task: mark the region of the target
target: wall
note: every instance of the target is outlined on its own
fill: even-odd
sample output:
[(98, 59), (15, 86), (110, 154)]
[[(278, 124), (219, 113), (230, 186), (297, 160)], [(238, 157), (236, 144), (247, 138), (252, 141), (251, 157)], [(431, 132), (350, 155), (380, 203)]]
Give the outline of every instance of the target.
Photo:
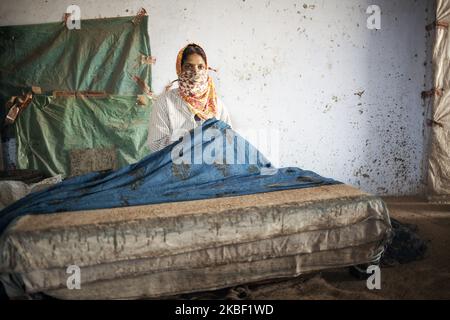
[[(154, 0), (150, 1), (116, 0), (102, 1), (15, 0), (0, 2), (0, 25), (24, 24), (60, 21), (67, 5), (78, 4), (81, 8), (82, 18), (94, 18), (133, 15), (142, 7), (146, 7), (150, 17), (149, 31), (153, 54), (158, 59), (154, 69), (153, 89), (158, 94), (170, 80), (175, 79), (175, 60), (178, 50), (188, 42), (195, 41), (204, 47), (212, 66), (220, 70), (215, 76), (218, 91), (232, 114), (235, 129), (247, 136), (249, 128), (258, 129), (271, 128), (279, 133), (279, 157), (274, 156), (270, 159), (277, 165), (302, 167), (356, 186), (366, 191), (384, 195), (414, 194), (423, 191), (426, 126), (424, 127), (424, 104), (420, 97), (421, 91), (430, 87), (426, 82), (427, 38), (425, 26), (434, 20), (431, 0), (388, 0), (364, 1), (348, 0), (286, 1), (236, 0)], [(368, 30), (366, 9), (371, 4), (378, 4), (382, 10), (381, 30)], [(262, 150), (270, 151), (262, 145)]]

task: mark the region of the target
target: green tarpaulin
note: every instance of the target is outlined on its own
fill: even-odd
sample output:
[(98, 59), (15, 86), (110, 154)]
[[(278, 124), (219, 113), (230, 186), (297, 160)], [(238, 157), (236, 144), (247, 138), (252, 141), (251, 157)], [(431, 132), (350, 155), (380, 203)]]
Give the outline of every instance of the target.
[(0, 27), (0, 94), (7, 97), (18, 94), (18, 88), (36, 86), (41, 87), (44, 92), (59, 91), (104, 91), (111, 94), (124, 95), (141, 94), (142, 90), (132, 78), (136, 75), (150, 85), (151, 81), (151, 67), (147, 62), (150, 55), (150, 47), (147, 29), (148, 17), (144, 16), (140, 19), (129, 17), (81, 20), (81, 29), (69, 30), (63, 22), (32, 25)]
[[(35, 169), (51, 175), (61, 174), (68, 176), (84, 172), (73, 168), (84, 157), (113, 157), (111, 161), (118, 167), (136, 162), (149, 153), (146, 143), (151, 105), (151, 100), (147, 99), (145, 106), (137, 103), (138, 96), (151, 90), (151, 54), (147, 27), (149, 18), (145, 15), (129, 17), (81, 20), (81, 29), (69, 30), (63, 22), (33, 25), (0, 27), (0, 115), (2, 124), (7, 111), (3, 104), (12, 96), (30, 92), (32, 86), (39, 87), (42, 94), (34, 95), (32, 102), (18, 117), (12, 130), (15, 134), (17, 149), (17, 169)], [(100, 97), (85, 96), (86, 92), (101, 92), (105, 94)], [(92, 169), (99, 169), (94, 164)]]
[(150, 153), (147, 146), (148, 121), (151, 109), (150, 104), (144, 105), (137, 105), (136, 97), (114, 96), (103, 98), (78, 98), (35, 96), (32, 103), (20, 116), (16, 122), (17, 154), (17, 161), (19, 168), (28, 168), (37, 169), (51, 175), (62, 174), (66, 176), (71, 175), (71, 165), (70, 152), (91, 149), (114, 149), (118, 167), (136, 162)]

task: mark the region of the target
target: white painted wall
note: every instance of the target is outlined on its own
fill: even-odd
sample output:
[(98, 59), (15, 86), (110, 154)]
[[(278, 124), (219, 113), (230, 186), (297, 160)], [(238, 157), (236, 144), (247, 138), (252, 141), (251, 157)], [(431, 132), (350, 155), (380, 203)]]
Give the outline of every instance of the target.
[[(361, 188), (369, 192), (394, 195), (419, 193), (423, 189), (424, 171), (422, 165), (424, 153), (424, 108), (419, 94), (424, 90), (427, 53), (425, 25), (433, 21), (434, 17), (431, 0), (360, 0), (244, 0), (156, 0), (148, 1), (126, 0), (11, 0), (0, 3), (0, 25), (40, 23), (60, 20), (68, 5), (77, 3), (82, 9), (82, 18), (91, 18), (133, 15), (142, 7), (146, 8), (150, 16), (149, 30), (152, 53), (158, 59), (153, 71), (153, 89), (158, 94), (169, 81), (175, 79), (175, 60), (178, 50), (187, 43), (193, 41), (203, 45), (212, 66), (220, 70), (215, 76), (218, 92), (230, 110), (236, 130), (245, 134), (246, 129), (280, 129), (279, 161), (275, 158), (270, 160), (282, 166), (298, 166)], [(366, 29), (366, 9), (371, 4), (378, 4), (382, 10), (381, 31)], [(354, 93), (365, 91), (360, 97)]]

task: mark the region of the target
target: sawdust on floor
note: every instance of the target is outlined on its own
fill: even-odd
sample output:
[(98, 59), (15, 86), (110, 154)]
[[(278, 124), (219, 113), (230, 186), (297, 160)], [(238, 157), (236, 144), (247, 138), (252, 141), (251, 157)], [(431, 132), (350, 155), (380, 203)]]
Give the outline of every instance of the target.
[(414, 224), (418, 226), (418, 233), (421, 238), (427, 241), (428, 249), (425, 259), (406, 264), (381, 269), (381, 290), (371, 290), (367, 289), (365, 280), (358, 280), (351, 276), (347, 268), (326, 271), (300, 276), (295, 278), (267, 281), (207, 292), (189, 294), (172, 297), (178, 299), (227, 299), (236, 300), (240, 299), (309, 300), (362, 299), (450, 299), (450, 205), (435, 205), (428, 203), (420, 197), (389, 197), (384, 199), (388, 206), (391, 216), (404, 223)]

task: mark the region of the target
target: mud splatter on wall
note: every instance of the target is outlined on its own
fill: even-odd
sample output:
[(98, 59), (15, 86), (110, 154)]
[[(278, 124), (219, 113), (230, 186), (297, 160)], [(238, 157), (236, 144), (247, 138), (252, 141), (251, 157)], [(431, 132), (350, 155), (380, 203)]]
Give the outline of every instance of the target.
[[(287, 0), (282, 1), (266, 0), (173, 0), (169, 2), (164, 0), (140, 1), (135, 0), (85, 1), (77, 0), (83, 18), (95, 18), (134, 15), (143, 5), (149, 13), (149, 31), (153, 55), (157, 57), (154, 73), (153, 87), (158, 94), (170, 80), (175, 79), (175, 58), (179, 48), (189, 41), (199, 42), (206, 49), (211, 65), (220, 71), (214, 75), (220, 95), (230, 110), (236, 130), (243, 131), (250, 127), (262, 129), (269, 127), (279, 129), (279, 157), (271, 159), (274, 164), (285, 166), (299, 166), (359, 187), (368, 192), (393, 195), (418, 193), (423, 189), (424, 169), (422, 165), (424, 153), (424, 107), (419, 94), (424, 89), (427, 55), (425, 26), (434, 20), (431, 0), (380, 0), (376, 3), (382, 10), (381, 30), (368, 30), (366, 9), (373, 2), (362, 0), (314, 0), (309, 1)], [(17, 0), (3, 3), (0, 9), (0, 20), (3, 25), (37, 23), (60, 20), (66, 7), (75, 2), (56, 0)]]

